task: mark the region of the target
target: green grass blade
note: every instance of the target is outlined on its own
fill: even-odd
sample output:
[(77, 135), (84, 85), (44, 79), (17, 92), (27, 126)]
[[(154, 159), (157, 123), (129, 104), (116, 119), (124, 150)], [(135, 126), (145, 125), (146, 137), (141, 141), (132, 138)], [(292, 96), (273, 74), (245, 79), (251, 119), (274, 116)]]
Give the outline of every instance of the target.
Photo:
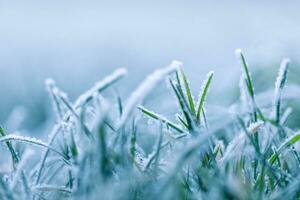
[(188, 129), (188, 125), (180, 115), (179, 114), (176, 116), (178, 120), (182, 123), (182, 125)]
[(64, 162), (69, 165), (70, 165), (70, 162), (65, 159), (65, 155), (64, 155), (54, 148), (45, 143), (40, 140), (34, 138), (22, 136), (16, 135), (10, 135), (12, 134), (0, 137), (0, 142), (4, 142), (15, 141), (23, 142), (39, 146), (49, 149), (62, 157)]
[(143, 82), (132, 92), (127, 101), (124, 107), (122, 115), (120, 118), (119, 122), (117, 124), (117, 130), (119, 130), (126, 122), (127, 121), (138, 104), (145, 99), (152, 90), (168, 76), (174, 72), (176, 72), (178, 68), (182, 65), (182, 63), (177, 61), (173, 61), (169, 66), (155, 70), (154, 72), (147, 76)]
[(249, 73), (249, 68), (244, 55), (241, 50), (242, 49), (238, 49), (236, 50), (236, 54), (239, 58), (240, 57), (242, 64), (244, 72), (246, 79), (247, 87), (249, 94), (251, 98), (254, 98), (254, 91), (253, 84), (250, 72)]
[(59, 97), (64, 104), (75, 117), (78, 121), (83, 130), (83, 131), (89, 138), (94, 139), (94, 136), (93, 135), (89, 129), (84, 122), (82, 118), (78, 115), (73, 107), (73, 105), (71, 105), (71, 101), (70, 103), (67, 98), (64, 96), (59, 96)]
[(204, 82), (202, 90), (199, 95), (199, 101), (197, 111), (197, 119), (199, 123), (200, 121), (201, 113), (207, 96), (209, 88), (211, 84), (213, 77), (214, 73), (215, 72), (211, 71), (207, 74), (207, 78)]
[(120, 68), (113, 72), (111, 75), (107, 76), (102, 80), (98, 82), (90, 89), (78, 97), (74, 104), (74, 108), (77, 109), (86, 104), (90, 101), (92, 100), (93, 96), (95, 93), (99, 93), (108, 88), (113, 84), (120, 80), (121, 79), (127, 74), (127, 70), (123, 68)]
[(281, 97), (282, 91), (285, 85), (287, 78), (288, 71), (289, 59), (284, 59), (281, 63), (278, 74), (275, 84), (275, 93), (274, 102), (274, 106), (275, 120), (276, 123), (279, 124), (281, 116)]
[(133, 120), (132, 124), (132, 128), (130, 142), (130, 155), (133, 161), (135, 160), (136, 148), (136, 137), (137, 129), (135, 124), (135, 120)]
[(203, 120), (205, 128), (208, 130), (209, 128), (207, 119), (205, 109), (203, 108), (202, 110)]
[(170, 83), (175, 93), (181, 109), (186, 119), (186, 121), (188, 125), (188, 129), (191, 130), (196, 130), (196, 126), (193, 118), (192, 117), (191, 112), (184, 97), (183, 93), (180, 86), (172, 81), (171, 79), (170, 82)]
[(241, 50), (242, 49), (237, 49), (236, 52), (237, 57), (241, 59), (241, 62), (242, 64), (245, 77), (246, 84), (247, 88), (247, 90), (251, 99), (253, 106), (253, 118), (254, 122), (256, 122), (258, 118), (264, 121), (265, 121), (265, 118), (263, 114), (256, 104), (254, 92), (254, 88), (252, 78), (250, 73), (249, 68), (244, 55)]
[(123, 106), (122, 99), (120, 95), (117, 96), (118, 109), (120, 117), (122, 116), (123, 110)]
[(154, 112), (149, 110), (142, 106), (138, 106), (138, 110), (139, 109), (146, 115), (156, 120), (158, 120), (164, 123), (168, 126), (172, 128), (181, 133), (182, 133), (186, 132), (179, 127), (179, 126), (174, 123), (170, 121), (164, 117)]
[(185, 74), (183, 70), (184, 69), (180, 69), (181, 76), (183, 81), (187, 97), (190, 108), (193, 115), (196, 116), (196, 112), (193, 98), (191, 92), (189, 84)]
[[(18, 155), (16, 151), (14, 149), (10, 141), (7, 141), (5, 142), (10, 152), (12, 157), (13, 165), (14, 169), (16, 169), (16, 165), (18, 164), (19, 160), (20, 160)], [(0, 127), (0, 133), (1, 137), (6, 137), (7, 135), (6, 136), (5, 132), (1, 126)]]
[[(50, 149), (46, 149), (46, 151), (42, 154), (39, 167), (37, 173), (35, 181), (35, 185), (38, 185), (41, 178), (42, 173), (45, 166), (46, 161), (48, 156), (50, 152)], [(49, 133), (48, 145), (52, 145), (52, 144), (57, 136), (61, 128), (61, 127), (60, 123), (58, 126), (58, 124), (54, 126), (50, 134)]]
[(292, 136), (288, 139), (278, 148), (277, 152), (273, 153), (269, 160), (270, 165), (271, 164), (274, 164), (277, 159), (277, 156), (281, 154), (282, 152), (290, 147), (299, 141), (300, 141), (300, 133), (299, 133), (297, 134), (296, 134)]

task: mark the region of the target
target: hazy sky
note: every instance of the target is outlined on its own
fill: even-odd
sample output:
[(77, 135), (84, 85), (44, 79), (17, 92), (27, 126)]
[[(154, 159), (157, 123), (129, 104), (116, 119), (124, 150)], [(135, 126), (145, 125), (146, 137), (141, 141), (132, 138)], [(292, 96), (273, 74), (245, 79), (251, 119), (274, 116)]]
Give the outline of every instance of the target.
[(109, 72), (118, 67), (127, 67), (130, 73), (129, 77), (130, 83), (127, 87), (131, 88), (141, 80), (148, 73), (156, 68), (165, 66), (174, 59), (182, 60), (193, 84), (197, 90), (208, 69), (216, 70), (216, 90), (221, 90), (233, 80), (239, 71), (234, 53), (235, 48), (243, 48), (250, 63), (258, 63), (268, 65), (278, 63), (282, 57), (290, 56), (295, 59), (299, 58), (300, 34), (300, 22), (299, 3), (295, 1), (248, 1), (225, 1), (227, 3), (195, 1), (140, 1), (68, 1), (64, 0), (40, 1), (6, 1), (0, 0), (0, 63), (1, 85), (0, 92), (5, 95), (1, 97), (0, 109), (10, 108), (17, 104), (29, 103), (28, 97), (34, 97), (38, 98), (45, 95), (43, 81), (46, 77), (53, 77), (65, 89), (73, 94), (78, 94)]

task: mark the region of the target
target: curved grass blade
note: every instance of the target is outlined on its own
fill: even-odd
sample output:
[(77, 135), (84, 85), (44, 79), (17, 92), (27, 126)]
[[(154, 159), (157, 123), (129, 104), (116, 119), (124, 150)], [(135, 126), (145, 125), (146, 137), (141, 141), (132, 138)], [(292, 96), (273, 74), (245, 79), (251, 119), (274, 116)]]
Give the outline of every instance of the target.
[(277, 78), (275, 84), (275, 92), (274, 103), (274, 107), (275, 121), (278, 125), (280, 121), (281, 109), (281, 99), (282, 91), (285, 85), (287, 79), (288, 69), (288, 68), (290, 61), (289, 59), (283, 59), (280, 66)]
[(47, 78), (46, 83), (49, 89), (49, 91), (54, 102), (54, 106), (56, 109), (58, 113), (58, 117), (60, 121), (65, 121), (64, 118), (65, 115), (70, 116), (70, 113), (65, 114), (62, 110), (61, 106), (63, 105), (73, 114), (80, 124), (84, 132), (88, 137), (93, 139), (93, 136), (91, 132), (80, 117), (75, 110), (73, 105), (72, 104), (68, 99), (67, 95), (56, 86), (54, 81), (52, 79), (48, 79)]
[(130, 96), (126, 103), (124, 107), (123, 112), (118, 124), (117, 129), (121, 128), (127, 120), (132, 112), (136, 105), (137, 104), (144, 99), (153, 88), (158, 84), (168, 75), (176, 71), (182, 64), (182, 63), (177, 61), (173, 61), (169, 66), (161, 69), (159, 69), (154, 72), (147, 77), (138, 87)]
[[(19, 161), (20, 160), (18, 155), (16, 151), (14, 149), (11, 143), (9, 142), (11, 141), (7, 141), (5, 142), (9, 150), (12, 157), (13, 165), (13, 167), (15, 170)], [(4, 131), (2, 127), (0, 125), (0, 133), (1, 137), (5, 137), (7, 136)]]
[(39, 146), (49, 149), (62, 157), (64, 162), (69, 165), (70, 165), (70, 162), (66, 160), (64, 155), (52, 147), (45, 143), (40, 140), (34, 138), (22, 136), (17, 135), (13, 135), (9, 134), (11, 135), (7, 135), (0, 138), (0, 142), (4, 142), (15, 141), (23, 142)]
[(70, 194), (72, 193), (72, 189), (71, 191), (70, 189), (63, 186), (47, 185), (41, 185), (37, 186), (34, 186), (32, 189), (34, 190), (46, 192), (61, 192), (65, 193)]
[(154, 112), (149, 110), (142, 106), (138, 106), (138, 110), (139, 109), (146, 115), (156, 120), (158, 120), (164, 123), (168, 126), (172, 128), (181, 133), (182, 133), (186, 132), (179, 127), (179, 126), (174, 123), (170, 121), (164, 117)]
[(90, 89), (86, 92), (79, 96), (77, 100), (76, 100), (74, 104), (74, 108), (77, 109), (88, 103), (93, 97), (94, 93), (99, 93), (108, 88), (113, 84), (122, 78), (127, 74), (127, 70), (124, 68), (120, 68), (115, 71), (110, 75), (106, 77), (102, 80), (98, 82)]
[(176, 116), (178, 120), (182, 123), (182, 125), (188, 129), (189, 126), (184, 120), (181, 116), (182, 115), (177, 114)]
[(183, 113), (185, 117), (188, 127), (189, 130), (191, 130), (195, 131), (196, 129), (195, 121), (192, 116), (191, 112), (189, 108), (185, 98), (180, 86), (172, 81), (171, 79), (170, 82), (170, 83), (176, 95), (178, 102)]
[(299, 141), (300, 141), (300, 133), (296, 134), (287, 139), (278, 149), (277, 152), (273, 153), (269, 160), (269, 162), (270, 164), (274, 164), (277, 159), (278, 155), (280, 155), (283, 151), (287, 149)]
[[(27, 179), (24, 172), (19, 165), (20, 159), (17, 153), (14, 149), (10, 141), (7, 141), (5, 142), (11, 154), (13, 162), (13, 168), (16, 172), (17, 173), (21, 174), (21, 176), (25, 191), (28, 196), (29, 194), (29, 188)], [(0, 134), (2, 137), (0, 138), (7, 136), (1, 126), (0, 129)]]
[(211, 83), (213, 78), (214, 73), (215, 72), (211, 71), (207, 74), (207, 78), (204, 82), (202, 90), (199, 95), (199, 101), (197, 111), (197, 121), (200, 122), (201, 112), (202, 112), (206, 97)]
[(89, 138), (94, 139), (94, 136), (93, 135), (82, 119), (76, 112), (71, 104), (65, 96), (59, 96), (59, 97), (64, 104), (70, 111), (75, 117), (77, 119), (83, 130), (83, 131)]
[[(46, 160), (50, 152), (50, 149), (46, 149), (44, 153), (42, 155), (39, 168), (37, 172), (37, 174), (35, 182), (36, 186), (39, 183), (43, 169), (45, 165)], [(61, 128), (61, 124), (56, 124), (58, 125), (55, 125), (51, 132), (49, 136), (48, 143), (49, 147), (53, 143)]]
[(244, 76), (245, 74), (245, 80), (248, 92), (253, 105), (253, 120), (255, 123), (258, 119), (259, 118), (264, 121), (265, 121), (265, 118), (263, 114), (259, 108), (258, 107), (255, 100), (254, 88), (252, 78), (250, 73), (249, 68), (244, 55), (241, 49), (236, 49), (235, 54), (236, 52), (237, 58), (238, 56), (241, 60), (243, 68)]
[(161, 148), (163, 136), (162, 129), (162, 125), (161, 125), (159, 137), (157, 143), (156, 148), (150, 155), (146, 164), (145, 165), (144, 171), (148, 170), (151, 165), (154, 161), (157, 163), (159, 155)]
[(196, 112), (193, 98), (191, 92), (189, 84), (185, 74), (183, 70), (184, 69), (180, 69), (181, 76), (183, 81), (187, 97), (189, 103), (190, 109), (193, 115), (196, 116)]
[[(123, 68), (119, 69), (118, 69), (110, 75), (105, 78), (97, 83), (96, 83), (94, 87), (93, 87), (83, 94), (79, 96), (76, 100), (74, 104), (74, 108), (77, 109), (89, 102), (92, 98), (95, 92), (101, 92), (119, 80), (126, 75), (127, 71)], [(42, 172), (47, 158), (49, 154), (49, 149), (46, 149), (46, 150), (42, 156), (40, 163), (41, 163), (39, 168), (38, 171), (37, 178), (35, 183), (36, 185), (39, 183), (41, 175)], [(51, 145), (54, 141), (58, 133), (61, 128), (61, 124), (54, 126), (49, 137), (48, 144), (49, 145)], [(68, 115), (62, 120), (67, 121), (68, 121), (70, 117), (70, 115)]]
[(254, 98), (254, 90), (251, 74), (250, 74), (248, 65), (245, 58), (244, 54), (243, 54), (241, 49), (236, 49), (236, 54), (239, 58), (240, 57), (242, 64), (245, 76), (246, 76), (246, 83), (249, 94), (251, 98)]

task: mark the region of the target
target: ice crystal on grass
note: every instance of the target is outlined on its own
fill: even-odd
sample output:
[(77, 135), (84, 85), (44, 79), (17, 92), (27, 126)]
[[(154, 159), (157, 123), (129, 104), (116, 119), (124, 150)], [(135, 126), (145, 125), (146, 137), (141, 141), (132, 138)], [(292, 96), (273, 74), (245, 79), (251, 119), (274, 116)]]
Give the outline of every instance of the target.
[(132, 92), (124, 107), (123, 113), (118, 124), (118, 127), (122, 127), (122, 126), (126, 121), (137, 104), (143, 100), (148, 94), (148, 93), (156, 87), (158, 83), (159, 83), (164, 80), (166, 76), (173, 72), (174, 72), (179, 69), (182, 65), (183, 64), (177, 61), (173, 61), (168, 67), (160, 69), (157, 70), (147, 77), (146, 78), (138, 87), (134, 92)]
[[(0, 126), (0, 145), (6, 146), (1, 155), (12, 159), (12, 163), (5, 161), (10, 170), (0, 170), (0, 200), (35, 200), (62, 199), (71, 200), (92, 199), (243, 199), (299, 199), (300, 155), (298, 145), (300, 141), (300, 133), (286, 126), (292, 109), (281, 104), (284, 100), (282, 91), (287, 79), (288, 60), (283, 60), (275, 86), (275, 97), (268, 107), (272, 108), (276, 115), (268, 119), (269, 111), (260, 107), (254, 93), (253, 83), (255, 79), (251, 77), (249, 68), (242, 50), (236, 50), (237, 55), (242, 62), (243, 73), (240, 84), (241, 100), (226, 108), (215, 107), (208, 105), (207, 96), (213, 77), (213, 72), (209, 72), (200, 92), (198, 102), (194, 101), (189, 82), (179, 61), (174, 61), (167, 67), (159, 69), (148, 76), (131, 94), (124, 105), (121, 95), (110, 97), (102, 92), (124, 76), (127, 70), (120, 69), (98, 82), (74, 101), (69, 100), (66, 93), (59, 88), (52, 79), (47, 79), (46, 84), (54, 109), (57, 114), (55, 123), (49, 132), (47, 141), (17, 134), (9, 134)], [(167, 118), (165, 113), (159, 114), (140, 105), (150, 92), (167, 77), (179, 107), (178, 111), (172, 108), (168, 113), (177, 113), (177, 122)], [(19, 121), (13, 112), (12, 119), (16, 119), (16, 124), (9, 120), (9, 125), (19, 126)], [(142, 113), (151, 120), (151, 124), (139, 119)], [(162, 101), (175, 100), (166, 96)], [(159, 105), (152, 110), (161, 109)], [(140, 113), (132, 112), (137, 108)]]

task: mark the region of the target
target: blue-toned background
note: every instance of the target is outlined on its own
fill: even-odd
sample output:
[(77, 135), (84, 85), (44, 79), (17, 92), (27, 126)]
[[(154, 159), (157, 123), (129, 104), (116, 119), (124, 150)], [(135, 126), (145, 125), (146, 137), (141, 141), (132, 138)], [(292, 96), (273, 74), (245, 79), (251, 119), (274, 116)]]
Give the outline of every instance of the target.
[[(121, 94), (126, 96), (143, 78), (147, 74), (156, 68), (165, 66), (175, 59), (182, 61), (195, 91), (199, 90), (200, 85), (208, 70), (214, 70), (216, 74), (211, 95), (222, 98), (210, 98), (213, 104), (228, 105), (234, 100), (240, 71), (234, 52), (235, 48), (242, 48), (245, 53), (253, 71), (262, 70), (273, 78), (282, 57), (290, 57), (294, 63), (291, 69), (295, 76), (300, 55), (300, 17), (299, 8), (300, 4), (295, 1), (242, 1), (211, 2), (193, 1), (75, 1), (68, 0), (36, 1), (22, 1), (0, 0), (0, 108), (1, 112), (0, 122), (4, 123), (11, 112), (16, 106), (24, 106), (29, 118), (28, 126), (37, 126), (30, 118), (44, 120), (49, 112), (49, 102), (44, 86), (44, 79), (48, 77), (54, 78), (59, 86), (69, 93), (71, 100), (110, 72), (119, 67), (126, 67), (130, 71), (127, 79), (120, 87)], [(263, 80), (259, 73), (256, 77)], [(260, 86), (265, 84), (262, 80)]]

